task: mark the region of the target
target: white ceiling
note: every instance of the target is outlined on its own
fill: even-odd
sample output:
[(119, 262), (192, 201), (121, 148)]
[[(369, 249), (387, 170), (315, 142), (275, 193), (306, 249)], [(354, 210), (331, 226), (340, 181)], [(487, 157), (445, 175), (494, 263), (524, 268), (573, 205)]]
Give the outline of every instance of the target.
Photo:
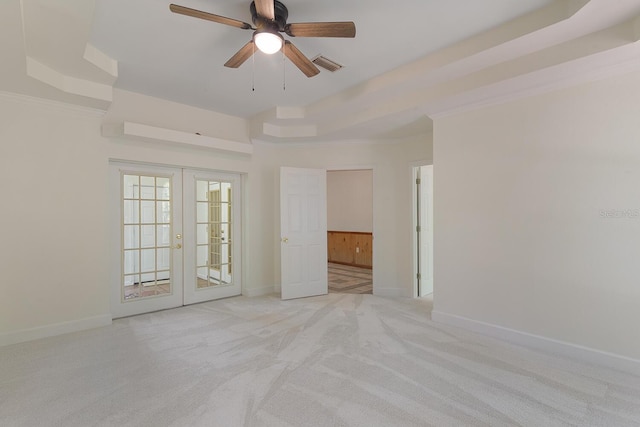
[(323, 0), (284, 0), (289, 10), (288, 22), (355, 21), (357, 29), (356, 39), (310, 38), (289, 38), (309, 59), (321, 54), (346, 66), (335, 74), (324, 70), (317, 76), (309, 79), (279, 54), (269, 56), (259, 53), (236, 70), (222, 66), (251, 36), (252, 32), (169, 12), (169, 2), (249, 22), (249, 0), (3, 0), (0, 4), (0, 49), (4, 62), (0, 70), (0, 89), (110, 110), (112, 89), (121, 89), (246, 119), (251, 138), (270, 141), (299, 141), (373, 137), (396, 138), (429, 131), (433, 116), (603, 77), (618, 72), (640, 68), (640, 0), (409, 0), (387, 1)]
[[(289, 22), (352, 21), (356, 23), (357, 35), (355, 39), (319, 38), (288, 38), (310, 59), (321, 53), (346, 67), (334, 74), (326, 71), (313, 78), (307, 78), (288, 60), (283, 67), (282, 54), (270, 56), (260, 53), (237, 69), (226, 68), (222, 65), (251, 38), (252, 32), (169, 12), (168, 1), (148, 0), (97, 0), (90, 42), (119, 62), (120, 70), (117, 87), (246, 118), (275, 106), (304, 106), (422, 57), (429, 53), (490, 28), (550, 2), (550, 0), (415, 0), (389, 1), (333, 0), (283, 0), (289, 11)], [(251, 23), (250, 0), (171, 0), (178, 4)], [(252, 91), (252, 75), (255, 75), (255, 91)], [(283, 77), (287, 89), (283, 91)]]

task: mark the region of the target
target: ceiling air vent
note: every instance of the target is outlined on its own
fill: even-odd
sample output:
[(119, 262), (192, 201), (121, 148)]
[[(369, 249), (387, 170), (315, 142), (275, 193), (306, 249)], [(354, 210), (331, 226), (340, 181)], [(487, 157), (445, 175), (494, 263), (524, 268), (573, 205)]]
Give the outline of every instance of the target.
[(318, 55), (311, 61), (318, 66), (323, 68), (331, 72), (335, 72), (343, 68), (343, 65), (339, 64), (338, 63), (327, 58), (321, 55)]

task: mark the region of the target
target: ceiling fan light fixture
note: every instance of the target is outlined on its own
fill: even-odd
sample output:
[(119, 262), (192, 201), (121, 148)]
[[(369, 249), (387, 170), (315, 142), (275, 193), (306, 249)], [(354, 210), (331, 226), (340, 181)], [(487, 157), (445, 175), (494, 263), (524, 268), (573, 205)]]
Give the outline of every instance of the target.
[[(291, 37), (330, 37), (351, 38), (355, 37), (356, 31), (355, 25), (352, 21), (336, 22), (321, 22), (287, 23), (288, 15), (288, 8), (278, 0), (252, 0), (250, 6), (250, 10), (253, 24), (187, 7), (174, 4), (169, 5), (171, 12), (242, 29), (254, 31), (253, 37), (224, 64), (225, 67), (238, 68), (250, 58), (254, 57), (257, 47), (261, 52), (271, 55), (279, 51), (288, 59), (302, 72), (308, 77), (313, 77), (321, 72), (314, 62), (310, 61), (294, 44), (284, 38), (280, 33), (285, 33)], [(322, 66), (328, 69), (336, 69), (341, 66), (325, 58)]]
[(284, 40), (282, 36), (276, 33), (267, 30), (263, 31), (258, 30), (254, 34), (253, 38), (256, 46), (259, 50), (266, 54), (273, 54), (281, 50)]

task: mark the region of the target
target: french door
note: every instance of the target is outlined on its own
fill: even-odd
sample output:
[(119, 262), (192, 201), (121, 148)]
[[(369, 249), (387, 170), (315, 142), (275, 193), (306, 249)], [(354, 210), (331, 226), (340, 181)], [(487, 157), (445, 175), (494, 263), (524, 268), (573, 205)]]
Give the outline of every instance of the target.
[(111, 246), (112, 261), (111, 276), (111, 309), (114, 318), (171, 308), (194, 303), (237, 295), (241, 293), (241, 248), (240, 241), (241, 219), (240, 175), (113, 162), (110, 166)]

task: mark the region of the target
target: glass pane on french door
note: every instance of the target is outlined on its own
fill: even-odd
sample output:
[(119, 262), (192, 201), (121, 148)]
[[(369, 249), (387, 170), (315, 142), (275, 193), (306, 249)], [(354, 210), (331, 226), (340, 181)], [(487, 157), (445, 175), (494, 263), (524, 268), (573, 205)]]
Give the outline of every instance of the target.
[(185, 304), (238, 295), (241, 293), (240, 266), (240, 196), (240, 179), (238, 175), (191, 171), (184, 171), (184, 187), (185, 201), (184, 222), (185, 242), (195, 241), (195, 245), (189, 245), (185, 247), (185, 270)]
[(172, 289), (170, 277), (171, 260), (170, 255), (171, 247), (170, 243), (171, 221), (171, 198), (170, 177), (125, 174), (123, 176), (123, 243), (124, 269), (122, 277), (122, 297), (126, 300), (138, 298), (144, 298), (171, 293)]

